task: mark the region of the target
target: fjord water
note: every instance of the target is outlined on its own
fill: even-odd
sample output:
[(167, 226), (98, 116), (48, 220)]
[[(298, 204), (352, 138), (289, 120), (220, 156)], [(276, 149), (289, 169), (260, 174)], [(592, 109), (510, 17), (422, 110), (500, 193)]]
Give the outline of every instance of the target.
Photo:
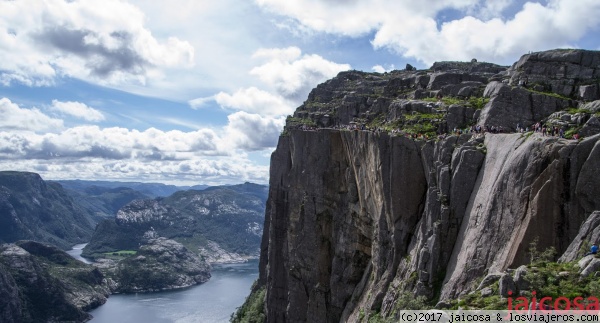
[(132, 323), (197, 323), (228, 322), (231, 315), (237, 307), (241, 306), (250, 291), (251, 285), (258, 277), (258, 260), (252, 260), (246, 263), (234, 264), (213, 265), (211, 273), (212, 277), (209, 281), (203, 284), (179, 290), (153, 293), (123, 294), (111, 295), (106, 303), (89, 313), (94, 317), (90, 322), (97, 323), (119, 323), (123, 322)]
[(181, 290), (152, 293), (124, 294), (111, 295), (106, 303), (100, 307), (90, 312), (94, 317), (90, 322), (99, 323), (133, 322), (148, 323), (195, 323), (228, 322), (231, 315), (237, 307), (241, 306), (250, 291), (251, 284), (258, 278), (258, 261), (254, 260), (246, 263), (236, 264), (214, 265), (211, 279), (206, 283)]
[(71, 250), (67, 251), (68, 254), (74, 258), (87, 264), (91, 264), (92, 262), (87, 259), (82, 257), (81, 254), (84, 247), (88, 244), (86, 243), (84, 244), (78, 244), (74, 246), (73, 246)]

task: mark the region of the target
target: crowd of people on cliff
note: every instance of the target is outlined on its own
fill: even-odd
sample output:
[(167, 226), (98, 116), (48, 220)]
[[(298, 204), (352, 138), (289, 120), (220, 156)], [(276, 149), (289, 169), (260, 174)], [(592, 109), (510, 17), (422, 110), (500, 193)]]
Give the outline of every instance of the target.
[[(398, 128), (389, 131), (382, 127), (370, 127), (363, 123), (352, 122), (349, 124), (340, 124), (329, 127), (323, 127), (311, 126), (304, 124), (297, 125), (297, 129), (305, 131), (316, 131), (320, 129), (330, 129), (354, 131), (368, 131), (378, 133), (387, 132), (393, 135), (402, 135), (414, 139), (428, 140), (432, 138), (426, 134), (418, 133), (406, 132)], [(464, 128), (455, 128), (449, 133), (444, 133), (436, 135), (438, 139), (444, 139), (450, 135), (455, 135), (470, 134), (479, 137), (486, 133), (491, 133), (495, 134), (502, 133), (512, 133), (501, 126), (479, 125), (474, 125)], [(532, 131), (547, 136), (565, 138), (565, 132), (562, 127), (545, 125), (543, 122), (538, 122), (532, 125), (524, 127), (519, 123), (516, 127), (516, 133), (524, 133)], [(576, 140), (581, 138), (578, 134), (574, 134), (571, 138)]]

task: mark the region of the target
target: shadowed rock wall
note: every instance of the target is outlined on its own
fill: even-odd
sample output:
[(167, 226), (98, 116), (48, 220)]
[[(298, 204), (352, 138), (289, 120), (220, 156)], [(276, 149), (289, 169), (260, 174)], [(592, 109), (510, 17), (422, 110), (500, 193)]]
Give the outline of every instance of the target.
[(598, 191), (600, 139), (598, 135), (580, 142), (534, 135), (528, 138), (520, 134), (489, 134), (484, 138), (474, 139), (467, 135), (430, 143), (363, 131), (322, 130), (318, 131), (292, 131), (289, 137), (282, 138), (273, 157), (270, 188), (271, 194), (267, 207), (268, 235), (261, 265), (261, 281), (267, 285), (268, 322), (334, 322), (358, 319), (359, 309), (390, 311), (399, 293), (408, 292), (429, 297), (454, 298), (474, 287), (471, 282), (489, 272), (495, 272), (526, 263), (528, 244), (537, 238), (541, 246), (553, 246), (562, 254), (577, 234), (580, 225), (600, 202)]

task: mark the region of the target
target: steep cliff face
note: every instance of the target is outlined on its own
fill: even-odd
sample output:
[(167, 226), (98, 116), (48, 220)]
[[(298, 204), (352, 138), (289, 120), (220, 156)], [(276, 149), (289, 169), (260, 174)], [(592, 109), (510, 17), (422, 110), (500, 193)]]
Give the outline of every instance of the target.
[[(594, 117), (595, 112), (583, 108), (588, 100), (599, 100), (600, 96), (579, 96), (584, 86), (597, 86), (598, 52), (568, 51), (573, 55), (586, 58), (569, 64), (579, 64), (582, 72), (543, 78), (530, 77), (540, 88), (518, 87), (518, 76), (552, 74), (554, 70), (544, 67), (565, 64), (563, 50), (552, 54), (526, 56), (508, 70), (494, 65), (438, 64), (431, 68), (438, 72), (398, 72), (387, 75), (347, 72), (318, 87), (290, 119), (271, 161), (270, 193), (267, 207), (261, 257), (259, 284), (266, 287), (267, 322), (326, 322), (359, 321), (366, 310), (391, 315), (403, 294), (424, 296), (431, 300), (455, 299), (475, 288), (472, 284), (476, 278), (526, 263), (529, 244), (535, 240), (544, 248), (552, 246), (561, 253), (567, 250), (588, 215), (600, 208), (600, 134), (579, 141), (528, 132), (513, 132), (518, 122), (523, 128), (539, 121), (551, 127), (570, 129), (575, 133)], [(435, 140), (415, 140), (414, 129), (425, 129), (425, 122), (436, 124), (437, 136), (454, 128), (472, 124), (502, 127), (506, 133), (441, 135)], [(440, 94), (445, 98), (452, 97), (453, 102), (418, 99)], [(510, 100), (522, 92), (529, 105), (523, 108), (521, 99)], [(379, 131), (351, 130), (366, 126)], [(569, 117), (556, 118), (557, 111)], [(416, 121), (414, 115), (428, 115)]]
[(110, 292), (104, 277), (97, 269), (92, 266), (81, 263), (55, 247), (31, 241), (20, 241), (15, 244), (0, 244), (0, 318), (1, 322), (86, 322), (92, 317), (85, 312), (105, 303)]
[(89, 212), (77, 204), (63, 189), (60, 184), (44, 181), (38, 174), (25, 172), (1, 171), (0, 176), (0, 242), (13, 242), (23, 239), (28, 239), (53, 244), (66, 250), (71, 248), (74, 244), (87, 242), (92, 235), (94, 222)]

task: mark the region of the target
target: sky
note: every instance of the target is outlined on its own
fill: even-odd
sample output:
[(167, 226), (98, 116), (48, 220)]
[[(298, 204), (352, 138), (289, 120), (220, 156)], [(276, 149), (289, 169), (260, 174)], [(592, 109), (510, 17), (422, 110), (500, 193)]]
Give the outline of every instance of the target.
[(600, 0), (556, 0), (534, 1), (504, 0), (202, 0), (0, 0), (0, 170), (36, 171), (45, 179), (73, 179), (158, 182), (181, 185), (207, 184), (216, 185), (246, 182), (268, 183), (269, 160), (287, 116), (303, 103), (311, 89), (341, 72), (352, 69), (379, 73), (411, 65), (427, 69), (434, 61), (471, 59), (509, 65), (528, 52), (560, 48), (600, 49)]

